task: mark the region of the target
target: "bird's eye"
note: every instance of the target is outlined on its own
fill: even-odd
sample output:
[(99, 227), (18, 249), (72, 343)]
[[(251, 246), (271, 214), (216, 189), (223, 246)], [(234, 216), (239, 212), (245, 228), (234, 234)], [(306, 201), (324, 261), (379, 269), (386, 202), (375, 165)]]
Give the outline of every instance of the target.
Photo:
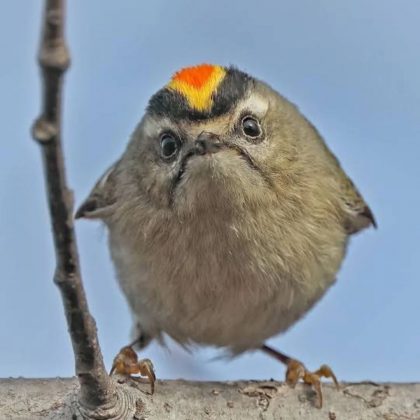
[(179, 148), (179, 142), (175, 136), (169, 133), (166, 133), (161, 136), (160, 142), (161, 150), (162, 157), (167, 160), (172, 158), (175, 157), (178, 152)]
[(259, 121), (255, 118), (251, 116), (245, 116), (242, 120), (242, 130), (244, 134), (248, 137), (252, 138), (256, 138), (260, 136), (262, 132), (261, 127)]

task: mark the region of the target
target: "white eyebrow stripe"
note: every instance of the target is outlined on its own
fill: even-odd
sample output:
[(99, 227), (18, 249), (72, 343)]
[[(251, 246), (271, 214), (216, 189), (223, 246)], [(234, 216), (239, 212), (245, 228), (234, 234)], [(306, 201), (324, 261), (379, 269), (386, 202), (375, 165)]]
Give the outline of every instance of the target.
[(247, 109), (252, 112), (261, 117), (265, 115), (268, 110), (269, 105), (267, 100), (261, 96), (256, 94), (253, 94), (239, 103), (238, 109), (240, 110)]
[(163, 117), (155, 118), (157, 117), (148, 117), (144, 120), (143, 125), (143, 131), (146, 137), (155, 137), (159, 132), (160, 127), (170, 127), (174, 126), (170, 119)]
[(146, 137), (153, 136), (154, 132), (155, 133), (157, 125), (155, 121), (149, 118), (146, 118), (143, 123), (143, 131)]

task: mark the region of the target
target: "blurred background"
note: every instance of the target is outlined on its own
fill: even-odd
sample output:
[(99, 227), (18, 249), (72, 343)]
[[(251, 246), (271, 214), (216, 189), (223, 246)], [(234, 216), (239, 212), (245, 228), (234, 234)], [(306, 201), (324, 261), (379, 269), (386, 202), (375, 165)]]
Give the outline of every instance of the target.
[[(269, 83), (296, 104), (318, 128), (368, 201), (376, 216), (380, 229), (366, 231), (353, 239), (336, 284), (304, 319), (270, 343), (316, 370), (322, 362), (330, 364), (342, 380), (420, 381), (420, 285), (419, 276), (420, 242), (419, 210), (420, 202), (420, 3), (416, 1), (357, 0), (342, 2), (333, 0), (209, 1), (127, 1), (73, 0), (68, 1), (67, 36), (73, 61), (65, 81), (64, 122), (64, 145), (68, 179), (78, 205), (99, 176), (122, 152), (151, 95), (168, 81), (172, 73), (181, 67), (206, 62), (236, 66)], [(75, 367), (59, 293), (52, 281), (55, 263), (38, 146), (30, 138), (29, 129), (40, 108), (40, 81), (36, 58), (43, 1), (2, 0), (0, 18), (0, 114), (1, 118), (0, 187), (0, 377), (72, 376)], [(107, 248), (105, 229), (95, 222), (77, 221), (77, 233), (83, 276), (90, 307), (98, 326), (100, 342), (108, 369), (118, 349), (128, 343), (131, 321), (126, 303), (117, 285)], [(261, 353), (248, 354), (233, 360), (214, 360), (221, 352), (206, 347), (189, 354), (169, 341), (169, 351), (151, 344), (141, 356), (153, 359), (158, 377), (202, 379), (269, 378), (283, 379), (284, 367)]]

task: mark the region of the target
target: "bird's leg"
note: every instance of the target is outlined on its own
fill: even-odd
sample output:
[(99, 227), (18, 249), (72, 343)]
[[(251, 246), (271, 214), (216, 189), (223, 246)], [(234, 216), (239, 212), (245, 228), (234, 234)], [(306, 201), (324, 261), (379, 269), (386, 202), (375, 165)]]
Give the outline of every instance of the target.
[(150, 359), (145, 359), (139, 360), (137, 355), (133, 348), (134, 345), (138, 344), (139, 340), (138, 339), (129, 345), (122, 348), (121, 349), (114, 359), (110, 374), (111, 375), (115, 373), (127, 376), (134, 379), (138, 379), (131, 376), (137, 374), (148, 378), (151, 388), (151, 394), (153, 394), (156, 380), (156, 378), (153, 365)]
[(303, 363), (284, 354), (266, 345), (262, 345), (261, 350), (280, 361), (287, 366), (286, 377), (286, 384), (287, 382), (293, 389), (300, 378), (305, 383), (311, 385), (315, 391), (317, 396), (317, 407), (321, 408), (323, 403), (323, 399), (320, 379), (323, 377), (332, 379), (337, 389), (339, 389), (339, 385), (335, 375), (330, 367), (326, 365), (322, 365), (319, 369), (314, 372), (311, 372), (307, 370)]

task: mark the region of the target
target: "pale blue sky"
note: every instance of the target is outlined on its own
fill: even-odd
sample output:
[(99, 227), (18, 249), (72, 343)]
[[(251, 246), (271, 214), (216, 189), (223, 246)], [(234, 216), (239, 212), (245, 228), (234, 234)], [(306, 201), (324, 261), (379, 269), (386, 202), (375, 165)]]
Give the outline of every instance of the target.
[[(420, 258), (419, 195), (420, 171), (420, 1), (355, 0), (209, 1), (70, 0), (68, 7), (68, 37), (73, 62), (65, 80), (64, 141), (69, 182), (74, 191), (79, 204), (100, 174), (121, 153), (136, 122), (140, 119), (149, 96), (166, 83), (172, 72), (181, 67), (206, 61), (225, 65), (234, 64), (271, 84), (300, 107), (318, 128), (367, 199), (376, 216), (380, 229), (368, 231), (354, 238), (336, 284), (314, 310), (285, 334), (269, 341), (314, 369), (324, 362), (331, 365), (340, 379), (420, 381)], [(38, 146), (31, 141), (28, 128), (41, 107), (39, 77), (34, 57), (38, 45), (41, 1), (3, 0), (0, 17), (0, 114), (1, 118), (0, 189), (0, 376), (67, 376), (73, 374), (73, 358), (58, 291), (53, 284), (54, 258)], [(128, 341), (130, 319), (125, 302), (117, 286), (107, 250), (105, 230), (97, 224), (83, 221), (76, 223), (83, 275), (90, 306), (98, 325), (100, 341), (108, 368), (117, 350)], [(154, 361), (158, 376), (208, 379), (284, 377), (283, 366), (261, 354), (250, 354), (232, 361), (209, 361), (219, 353), (207, 348), (191, 356), (178, 348), (169, 353), (153, 344), (143, 354)]]

